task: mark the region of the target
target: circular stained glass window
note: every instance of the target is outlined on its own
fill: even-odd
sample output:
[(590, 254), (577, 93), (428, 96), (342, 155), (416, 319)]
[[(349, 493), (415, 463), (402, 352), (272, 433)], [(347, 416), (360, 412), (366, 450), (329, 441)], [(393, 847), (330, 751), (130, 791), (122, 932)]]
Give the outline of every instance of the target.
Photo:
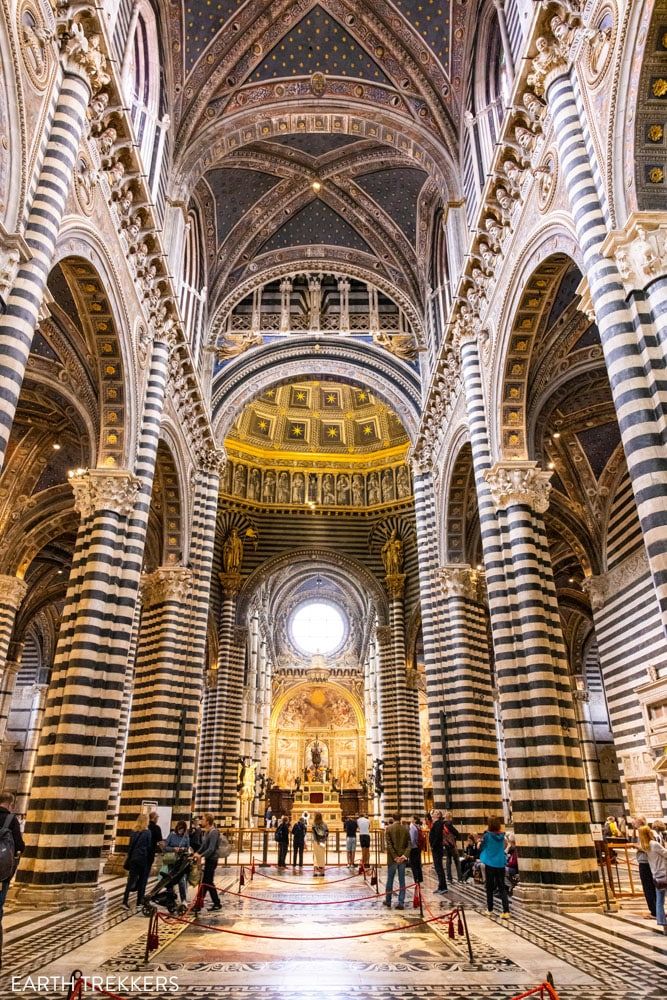
[(340, 647), (346, 637), (346, 620), (341, 610), (333, 603), (315, 600), (306, 602), (297, 607), (290, 619), (290, 633), (295, 646), (306, 655), (330, 655)]

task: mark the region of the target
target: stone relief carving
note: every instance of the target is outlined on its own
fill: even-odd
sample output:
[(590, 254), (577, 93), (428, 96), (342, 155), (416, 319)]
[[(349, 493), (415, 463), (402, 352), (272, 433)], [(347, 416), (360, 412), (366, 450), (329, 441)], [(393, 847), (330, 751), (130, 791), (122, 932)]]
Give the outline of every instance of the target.
[(540, 470), (535, 462), (509, 462), (505, 463), (497, 463), (485, 473), (484, 477), (489, 487), (496, 508), (501, 510), (517, 504), (526, 505), (538, 513), (544, 513), (548, 508), (551, 489), (551, 472)]
[(120, 470), (91, 469), (79, 471), (69, 477), (75, 498), (75, 508), (82, 518), (86, 519), (99, 512), (106, 511), (114, 512), (128, 517), (134, 509), (141, 485), (141, 480), (129, 471)]

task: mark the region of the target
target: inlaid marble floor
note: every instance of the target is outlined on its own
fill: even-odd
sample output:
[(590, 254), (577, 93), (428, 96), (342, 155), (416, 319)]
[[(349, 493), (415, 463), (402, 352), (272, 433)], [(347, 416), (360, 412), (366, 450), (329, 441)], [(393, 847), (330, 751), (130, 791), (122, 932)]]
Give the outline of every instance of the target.
[[(160, 948), (143, 964), (147, 921), (139, 915), (128, 916), (119, 906), (122, 881), (107, 880), (108, 901), (95, 912), (39, 913), (27, 924), (25, 911), (8, 914), (3, 980), (20, 988), (22, 976), (67, 977), (77, 967), (86, 975), (170, 977), (170, 991), (131, 994), (153, 998), (267, 1000), (348, 1000), (447, 998), (453, 1000), (507, 1000), (543, 980), (550, 970), (562, 1000), (663, 1000), (667, 994), (667, 939), (655, 934), (649, 922), (627, 924), (603, 914), (553, 915), (513, 904), (510, 922), (487, 917), (479, 889), (469, 886), (453, 888), (447, 901), (433, 895), (429, 874), (426, 889), (427, 917), (445, 912), (457, 901), (465, 905), (473, 948), (473, 962), (469, 960), (465, 938), (449, 939), (446, 924), (421, 924), (419, 910), (411, 908), (411, 891), (404, 911), (386, 909), (372, 888), (359, 877), (345, 879), (348, 871), (332, 869), (326, 880), (270, 869), (258, 874), (237, 896), (238, 880), (223, 870), (217, 883), (230, 890), (223, 895), (223, 911), (160, 924)], [(65, 1000), (63, 991), (41, 992), (49, 1000)], [(0, 996), (22, 995), (0, 987)]]

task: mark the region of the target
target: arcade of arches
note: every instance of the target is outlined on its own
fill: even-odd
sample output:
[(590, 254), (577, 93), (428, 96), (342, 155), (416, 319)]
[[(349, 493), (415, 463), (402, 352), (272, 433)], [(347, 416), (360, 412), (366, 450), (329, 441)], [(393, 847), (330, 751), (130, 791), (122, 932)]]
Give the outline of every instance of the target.
[[(495, 814), (515, 837), (520, 865), (511, 929), (490, 923), (473, 883), (451, 891), (470, 908), (479, 961), (466, 981), (457, 949), (418, 964), (409, 936), (363, 969), (353, 948), (321, 973), (333, 990), (364, 982), (369, 996), (418, 995), (417, 972), (433, 996), (506, 997), (531, 985), (540, 966), (559, 965), (565, 997), (653, 998), (667, 962), (643, 907), (634, 852), (602, 880), (599, 859), (605, 817), (667, 816), (667, 53), (666, 0), (228, 0), (214, 4), (191, 0), (0, 0), (0, 777), (25, 819), (25, 848), (5, 905), (5, 969), (60, 968), (83, 941), (108, 931), (85, 959), (128, 946), (114, 968), (135, 968), (138, 930), (116, 938), (124, 859), (138, 813), (154, 805), (163, 826), (209, 812), (243, 852), (240, 830), (263, 830), (266, 810), (291, 818), (320, 809), (338, 843), (344, 817), (366, 813), (378, 832), (386, 818), (448, 808), (461, 834), (480, 832)], [(207, 996), (275, 996), (230, 964)], [(604, 907), (619, 913), (612, 934), (594, 916)], [(539, 926), (532, 953), (512, 943)], [(24, 941), (27, 909), (41, 916)], [(573, 942), (573, 956), (562, 956), (558, 934)], [(296, 884), (295, 906), (306, 899), (306, 881)]]

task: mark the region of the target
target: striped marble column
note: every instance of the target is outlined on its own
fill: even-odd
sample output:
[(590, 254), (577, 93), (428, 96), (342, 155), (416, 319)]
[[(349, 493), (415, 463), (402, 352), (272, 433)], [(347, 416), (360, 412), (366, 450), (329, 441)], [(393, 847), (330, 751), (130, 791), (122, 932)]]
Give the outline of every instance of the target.
[(585, 773), (591, 822), (604, 824), (608, 812), (606, 807), (600, 763), (592, 720), (589, 705), (590, 695), (583, 675), (575, 675), (573, 679), (573, 697), (577, 721), (578, 733)]
[(432, 471), (429, 463), (423, 460), (413, 464), (413, 473), (419, 578), (420, 604), (431, 754), (434, 800), (437, 806), (445, 803), (447, 782), (444, 740), (443, 714), (444, 710), (444, 683), (446, 675), (445, 621), (443, 617), (446, 610), (440, 591), (438, 545), (438, 521)]
[(406, 667), (406, 653), (404, 607), (405, 574), (399, 574), (385, 578), (390, 601), (389, 609), (394, 672), (394, 694), (396, 738), (398, 751), (396, 772), (397, 784), (397, 808), (400, 816), (406, 818), (416, 813), (422, 815), (424, 808), (424, 799), (420, 747), (418, 692), (415, 676), (410, 677)]
[(20, 660), (8, 659), (4, 662), (4, 667), (0, 684), (0, 787), (3, 787), (12, 748), (12, 741), (5, 738), (8, 719), (15, 687), (16, 677), (20, 667)]
[(451, 564), (440, 567), (440, 577), (447, 620), (446, 636), (447, 650), (446, 667), (441, 680), (446, 779), (443, 799), (436, 799), (436, 804), (451, 810), (460, 829), (474, 831), (484, 827), (488, 815), (501, 815), (502, 803), (488, 642), (486, 612), (479, 596), (479, 572), (464, 564)]
[[(658, 339), (656, 328), (648, 311), (629, 305), (617, 259), (606, 255), (608, 231), (588, 155), (574, 90), (567, 64), (563, 61), (544, 78), (543, 85), (554, 126), (561, 168), (579, 243), (581, 247), (591, 303), (600, 336), (622, 440), (664, 627), (667, 632), (667, 451), (665, 439), (664, 414), (667, 403), (664, 350)], [(658, 288), (654, 294), (661, 300), (663, 294)]]
[(48, 684), (42, 683), (33, 684), (32, 692), (33, 696), (27, 728), (23, 753), (17, 782), (16, 797), (14, 808), (15, 813), (25, 814), (28, 808), (28, 804), (40, 738), (48, 688)]
[(123, 775), (116, 843), (120, 852), (125, 847), (144, 800), (157, 801), (160, 806), (171, 807), (173, 819), (189, 819), (191, 794), (194, 777), (195, 750), (199, 705), (199, 679), (190, 675), (185, 638), (188, 630), (189, 604), (192, 587), (192, 571), (181, 566), (163, 566), (142, 578), (142, 613), (139, 631), (131, 711)]
[(210, 703), (206, 711), (207, 731), (201, 733), (200, 774), (197, 807), (197, 812), (210, 811), (216, 816), (216, 821), (227, 823), (234, 820), (238, 809), (237, 786), (238, 761), (241, 750), (244, 658), (247, 630), (236, 626), (237, 595), (244, 581), (240, 573), (220, 573), (223, 595), (218, 638), (218, 665), (214, 687), (206, 692)]
[(56, 243), (75, 169), (76, 159), (86, 123), (87, 106), (93, 91), (109, 82), (105, 69), (105, 59), (98, 46), (98, 38), (86, 38), (81, 25), (71, 24), (65, 37), (59, 72), (61, 83), (50, 133), (24, 236), (31, 253), (30, 259), (19, 267), (13, 286), (6, 298), (6, 310), (0, 317), (0, 470), (3, 465), (8, 442), (48, 276), (53, 263)]
[(136, 590), (125, 574), (125, 547), (140, 485), (138, 478), (125, 470), (96, 469), (71, 479), (81, 520), (55, 659), (33, 783), (26, 832), (26, 848), (17, 877), (17, 888), (26, 887), (24, 902), (52, 902), (95, 897), (127, 661), (131, 637)]
[(539, 513), (533, 509), (544, 495), (544, 477), (534, 473), (519, 480), (514, 491), (501, 489), (506, 482), (502, 467), (491, 468), (490, 453), (478, 343), (472, 331), (463, 331), (460, 337), (461, 364), (475, 477), (495, 659), (495, 672), (501, 715), (514, 827), (522, 863), (521, 893), (524, 899), (546, 902), (557, 907), (598, 905), (597, 866), (589, 826), (583, 769), (579, 752), (563, 639), (553, 647), (554, 625), (551, 609), (546, 610), (544, 590), (551, 594), (554, 580), (542, 544), (544, 529)]
[(132, 634), (125, 676), (121, 712), (119, 723), (109, 795), (103, 847), (103, 852), (108, 852), (111, 848), (117, 833), (119, 801), (127, 742), (134, 678), (139, 624), (141, 616), (141, 599), (136, 603)]
[(12, 575), (0, 575), (0, 696), (4, 687), (3, 676), (17, 613), (27, 593), (27, 585), (24, 580)]
[(400, 748), (398, 738), (398, 710), (396, 694), (394, 652), (391, 625), (377, 625), (376, 636), (379, 658), (378, 668), (379, 680), (379, 705), (382, 735), (382, 781), (381, 806), (383, 818), (397, 813), (399, 809), (398, 762)]

